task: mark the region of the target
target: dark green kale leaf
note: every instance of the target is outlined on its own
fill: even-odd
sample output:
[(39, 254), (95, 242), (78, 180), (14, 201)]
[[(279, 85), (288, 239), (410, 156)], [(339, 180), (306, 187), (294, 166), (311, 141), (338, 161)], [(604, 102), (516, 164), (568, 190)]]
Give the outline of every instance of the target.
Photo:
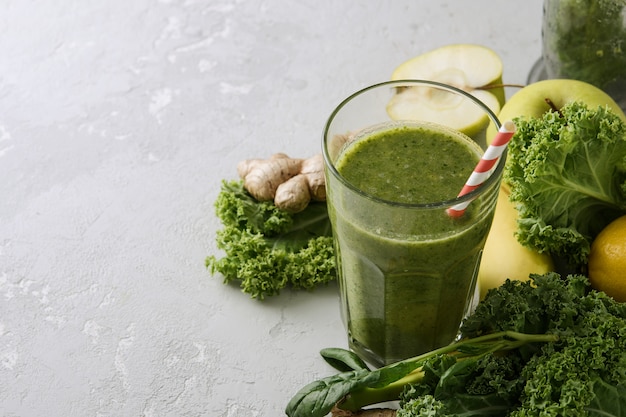
[[(555, 272), (543, 275), (533, 275), (530, 282), (508, 281), (502, 286), (489, 292), (486, 298), (463, 324), (462, 332), (468, 337), (500, 330), (504, 328), (513, 328), (519, 331), (533, 331), (557, 335), (560, 339), (554, 343), (524, 346), (517, 351), (525, 362), (519, 378), (523, 383), (518, 406), (510, 415), (514, 417), (544, 415), (586, 415), (586, 410), (593, 402), (595, 407), (609, 407), (612, 397), (594, 393), (594, 381), (601, 380), (615, 388), (626, 383), (626, 310), (624, 304), (618, 303), (604, 293), (592, 290), (586, 277), (579, 275), (562, 278)], [(626, 408), (621, 412), (626, 416)]]
[(571, 327), (580, 311), (576, 303), (588, 290), (588, 281), (586, 277), (577, 275), (562, 279), (559, 274), (552, 272), (544, 275), (531, 275), (532, 280), (524, 282), (512, 280), (508, 280), (500, 287), (490, 290), (487, 297), (478, 305), (474, 313), (463, 322), (461, 332), (468, 338), (503, 330), (511, 330), (526, 333), (543, 334), (555, 328), (565, 329)]

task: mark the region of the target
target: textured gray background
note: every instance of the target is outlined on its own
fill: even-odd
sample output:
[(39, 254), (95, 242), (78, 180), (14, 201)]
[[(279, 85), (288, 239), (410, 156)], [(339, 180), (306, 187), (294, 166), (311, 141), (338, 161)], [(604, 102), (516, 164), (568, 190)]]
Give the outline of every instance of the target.
[(318, 152), (322, 126), (333, 107), (345, 96), (369, 84), (385, 80), (400, 62), (433, 48), (450, 43), (471, 42), (492, 46), (505, 62), (504, 82), (523, 83), (540, 50), (541, 1), (436, 0), (298, 0), (57, 0), (4, 0), (0, 6), (0, 416), (142, 416), (201, 416), (248, 417), (281, 415), (289, 398), (303, 385), (332, 371), (317, 354), (322, 347), (346, 346), (334, 285), (308, 294), (285, 291), (278, 297), (260, 304), (205, 271), (204, 257), (215, 252), (214, 235), (219, 225), (212, 208), (221, 180), (235, 178), (237, 161), (281, 151), (301, 158)]

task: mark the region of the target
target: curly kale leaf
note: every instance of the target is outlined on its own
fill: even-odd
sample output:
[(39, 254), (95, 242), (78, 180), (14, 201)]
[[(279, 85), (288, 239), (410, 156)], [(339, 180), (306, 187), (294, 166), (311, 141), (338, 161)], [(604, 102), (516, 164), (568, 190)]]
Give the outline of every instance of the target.
[[(621, 311), (613, 308), (613, 301), (602, 293), (592, 292), (578, 301), (584, 308), (570, 328), (552, 330), (561, 335), (561, 341), (550, 346), (543, 345), (541, 354), (532, 358), (523, 370), (522, 375), (527, 381), (522, 398), (521, 410), (530, 409), (550, 415), (564, 415), (566, 410), (572, 415), (584, 415), (588, 407), (604, 408), (612, 406), (613, 397), (595, 391), (594, 386), (600, 379), (616, 389), (626, 383), (626, 374), (624, 370), (626, 363), (626, 319)], [(527, 411), (521, 411), (513, 416), (523, 416), (530, 415)]]
[(510, 410), (510, 405), (504, 400), (494, 395), (476, 395), (458, 394), (448, 399), (442, 400), (431, 394), (416, 397), (409, 399), (397, 410), (396, 417), (438, 417), (503, 416)]
[(293, 220), (292, 216), (287, 212), (279, 209), (270, 202), (260, 202), (253, 198), (245, 189), (242, 181), (223, 181), (220, 192), (214, 204), (217, 217), (219, 218), (225, 227), (249, 231), (253, 234), (262, 234), (268, 236), (279, 234), (289, 230), (292, 224)]
[(321, 284), (325, 284), (335, 279), (336, 274), (331, 229), (325, 203), (312, 203), (304, 211), (294, 214), (279, 209), (270, 202), (258, 202), (245, 190), (241, 181), (224, 181), (215, 203), (216, 213), (224, 227), (216, 233), (217, 248), (225, 252), (225, 257), (207, 256), (206, 265), (212, 274), (219, 273), (223, 275), (225, 283), (239, 282), (242, 291), (257, 299), (279, 294), (281, 289), (287, 287), (310, 290)]
[(571, 276), (563, 280), (558, 273), (551, 272), (543, 275), (531, 275), (532, 280), (524, 281), (508, 280), (498, 288), (491, 289), (483, 301), (477, 305), (474, 313), (463, 322), (461, 330), (464, 336), (472, 337), (504, 330), (511, 330), (520, 332), (541, 334), (546, 333), (555, 328), (567, 328), (571, 327), (579, 313), (579, 307), (575, 304), (588, 291), (589, 283), (587, 278), (581, 275)]
[(449, 415), (444, 403), (437, 399), (432, 395), (424, 395), (424, 396), (413, 398), (404, 403), (401, 408), (397, 410), (396, 417), (430, 417), (445, 416)]
[(454, 356), (438, 355), (426, 361), (422, 368), (424, 375), (422, 380), (406, 387), (400, 397), (400, 407), (397, 414), (408, 417), (423, 416), (467, 416), (504, 415), (518, 403), (517, 399), (522, 391), (524, 382), (519, 377), (524, 363), (514, 351), (503, 354), (490, 353), (477, 358), (465, 359), (457, 361)]
[(573, 267), (579, 270), (586, 264), (592, 240), (610, 222), (626, 212), (626, 126), (618, 116), (607, 108), (590, 109), (581, 103), (575, 102), (567, 105), (558, 112), (545, 113), (541, 118), (516, 118), (517, 130), (509, 145), (509, 155), (505, 176), (511, 187), (511, 200), (517, 203), (519, 214), (517, 237), (522, 244), (563, 258)]
[[(572, 275), (562, 279), (556, 272), (543, 275), (533, 275), (528, 282), (508, 281), (502, 286), (489, 292), (487, 296), (477, 307), (474, 313), (463, 323), (462, 332), (466, 338), (507, 328), (519, 331), (530, 331), (558, 335), (559, 342), (532, 346), (527, 345), (517, 351), (526, 362), (518, 376), (523, 383), (518, 406), (510, 415), (515, 417), (545, 415), (595, 415), (590, 410), (611, 410), (617, 392), (622, 392), (626, 379), (626, 304), (617, 302), (603, 293), (591, 289), (587, 278), (581, 275)], [(625, 407), (620, 414), (626, 415)]]

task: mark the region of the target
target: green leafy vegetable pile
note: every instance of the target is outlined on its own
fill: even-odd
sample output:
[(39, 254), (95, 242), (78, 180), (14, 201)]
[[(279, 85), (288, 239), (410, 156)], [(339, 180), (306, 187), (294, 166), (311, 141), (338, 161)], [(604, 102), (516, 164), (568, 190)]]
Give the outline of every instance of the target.
[(206, 265), (212, 274), (219, 273), (224, 276), (225, 283), (239, 282), (243, 292), (249, 294), (252, 298), (263, 299), (267, 296), (277, 295), (282, 288), (289, 286), (293, 288), (310, 290), (319, 285), (327, 283), (335, 279), (336, 275), (331, 227), (325, 203), (310, 203), (304, 211), (294, 214), (278, 209), (272, 202), (260, 202), (255, 199), (244, 189), (242, 181), (223, 181), (220, 192), (215, 202), (216, 214), (221, 221), (224, 227), (217, 232), (216, 242), (219, 249), (225, 251), (225, 256), (221, 258), (210, 256), (206, 258)]
[(287, 405), (286, 412), (289, 417), (323, 417), (336, 406), (343, 410), (357, 411), (367, 406), (391, 400), (399, 400), (399, 409), (395, 412), (397, 417), (448, 416), (626, 416), (626, 306), (589, 287), (588, 279), (580, 274), (563, 278), (554, 272), (543, 275), (532, 275), (529, 282), (508, 281), (500, 287), (490, 291), (474, 312), (462, 325), (460, 341), (426, 354), (372, 370), (351, 352), (341, 349), (322, 350), (322, 356), (341, 373), (314, 382), (301, 389)]
[(626, 126), (617, 115), (605, 108), (590, 109), (578, 102), (566, 105), (558, 112), (547, 112), (540, 118), (516, 118), (517, 131), (508, 146), (509, 155), (504, 179), (511, 185), (511, 200), (517, 203), (519, 215), (517, 238), (523, 244), (564, 259), (576, 272), (583, 273), (589, 255), (591, 243), (600, 231), (613, 220), (626, 213)]

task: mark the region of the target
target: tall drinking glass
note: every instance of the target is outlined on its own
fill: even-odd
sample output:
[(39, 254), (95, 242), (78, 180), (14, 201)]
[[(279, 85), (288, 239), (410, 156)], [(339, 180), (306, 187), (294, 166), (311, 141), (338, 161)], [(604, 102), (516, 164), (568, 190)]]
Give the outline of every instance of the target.
[[(493, 112), (475, 97), (459, 89), (435, 82), (414, 80), (385, 82), (364, 89), (347, 98), (332, 113), (325, 127), (323, 141), (327, 187), (327, 199), (335, 243), (341, 298), (342, 317), (347, 330), (350, 347), (363, 358), (378, 366), (404, 359), (453, 342), (457, 336), (461, 322), (474, 298), (477, 273), (483, 247), (493, 218), (505, 157), (501, 157), (488, 179), (474, 191), (459, 198), (458, 194), (483, 153), (484, 131), (489, 122), (499, 128), (500, 124)], [(457, 218), (450, 216), (446, 209), (467, 201), (471, 201), (464, 214)], [(464, 106), (462, 121), (447, 109)], [(415, 114), (411, 109), (422, 108)]]

